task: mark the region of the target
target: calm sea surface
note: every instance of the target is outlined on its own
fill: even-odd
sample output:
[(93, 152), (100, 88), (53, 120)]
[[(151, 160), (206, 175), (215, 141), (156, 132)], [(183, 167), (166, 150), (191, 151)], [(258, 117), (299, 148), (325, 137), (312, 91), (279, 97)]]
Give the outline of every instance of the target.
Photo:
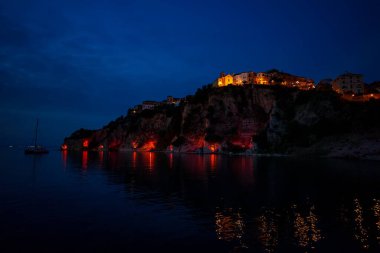
[(47, 155), (37, 156), (25, 156), (22, 150), (4, 149), (1, 154), (0, 177), (0, 252), (221, 252), (380, 252), (380, 162), (335, 160), (203, 155), (167, 154), (163, 153), (63, 152), (54, 151)]

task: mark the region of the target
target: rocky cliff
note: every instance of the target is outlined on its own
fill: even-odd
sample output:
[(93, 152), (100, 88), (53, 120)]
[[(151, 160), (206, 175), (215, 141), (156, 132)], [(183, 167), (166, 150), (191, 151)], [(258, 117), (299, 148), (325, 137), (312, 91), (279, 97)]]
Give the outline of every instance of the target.
[[(100, 130), (93, 131), (79, 130), (64, 140), (69, 149), (105, 149), (150, 151), (197, 152), (276, 153), (291, 154), (359, 157), (380, 155), (380, 106), (379, 101), (371, 101), (364, 103), (355, 103), (342, 100), (335, 94), (331, 92), (314, 91), (303, 91), (281, 87), (249, 86), (242, 87), (232, 86), (217, 88), (207, 86), (198, 90), (195, 95), (190, 97), (178, 106), (166, 104), (157, 107), (151, 110), (134, 111), (111, 122)], [(88, 147), (84, 147), (84, 142), (88, 142)]]

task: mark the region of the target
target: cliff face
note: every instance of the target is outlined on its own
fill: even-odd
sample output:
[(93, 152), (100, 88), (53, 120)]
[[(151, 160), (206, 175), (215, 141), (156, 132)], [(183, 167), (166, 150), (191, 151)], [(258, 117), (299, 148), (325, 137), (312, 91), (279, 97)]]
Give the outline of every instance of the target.
[[(83, 142), (87, 140), (89, 149), (111, 149), (140, 150), (144, 151), (155, 150), (182, 152), (271, 152), (287, 153), (318, 154), (328, 155), (333, 149), (326, 150), (322, 147), (328, 147), (329, 140), (343, 136), (347, 139), (355, 135), (357, 139), (362, 135), (371, 132), (374, 143), (378, 140), (379, 115), (377, 111), (380, 107), (377, 102), (363, 103), (359, 104), (342, 101), (334, 94), (328, 92), (310, 91), (303, 91), (278, 87), (230, 87), (216, 88), (206, 87), (200, 90), (185, 103), (178, 106), (170, 105), (163, 105), (152, 110), (146, 110), (135, 113), (130, 113), (111, 122), (100, 130), (84, 133), (76, 132), (64, 140), (69, 149), (83, 149)], [(380, 147), (373, 144), (372, 153), (380, 152)]]

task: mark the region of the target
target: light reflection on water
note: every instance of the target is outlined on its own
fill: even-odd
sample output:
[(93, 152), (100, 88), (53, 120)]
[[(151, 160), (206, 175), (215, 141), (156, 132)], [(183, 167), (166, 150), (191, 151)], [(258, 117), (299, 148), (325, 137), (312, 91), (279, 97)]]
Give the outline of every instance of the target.
[(368, 231), (364, 223), (363, 210), (363, 209), (358, 198), (353, 199), (354, 205), (354, 221), (355, 225), (354, 230), (354, 238), (359, 241), (364, 250), (369, 248), (368, 235)]
[[(103, 239), (116, 245), (114, 251), (125, 251), (126, 243), (130, 249), (161, 250), (175, 249), (183, 251), (203, 250), (225, 252), (377, 252), (380, 248), (380, 173), (376, 170), (378, 163), (359, 161), (307, 160), (280, 158), (184, 154), (140, 152), (123, 153), (98, 151), (70, 152), (64, 151), (34, 160), (34, 185), (30, 192), (38, 192), (32, 199), (25, 197), (20, 202), (41, 198), (40, 206), (57, 206), (46, 221), (40, 226), (50, 228), (49, 219), (60, 224), (62, 217), (68, 217), (64, 224), (74, 224), (71, 228), (74, 234), (83, 229), (72, 220), (78, 220), (78, 224), (89, 218), (88, 226), (92, 234), (99, 233)], [(16, 213), (20, 213), (16, 206), (8, 206), (6, 211), (0, 210), (0, 221), (8, 220), (0, 231), (11, 230), (9, 235), (16, 236), (19, 230), (12, 231), (12, 227), (18, 227)], [(20, 189), (12, 188), (6, 189), (18, 198), (31, 193), (23, 192), (20, 181)], [(42, 212), (46, 210), (23, 205), (23, 212)], [(66, 197), (58, 203), (50, 197), (56, 194)], [(16, 179), (15, 174), (11, 178), (1, 177), (0, 184)], [(88, 210), (85, 216), (76, 217), (78, 210)], [(96, 250), (99, 241), (88, 238)], [(101, 233), (105, 229), (111, 234), (117, 230), (118, 236)], [(129, 239), (123, 244), (119, 235)], [(62, 224), (57, 227), (64, 231), (66, 225)], [(0, 193), (0, 197), (7, 199), (8, 195)], [(22, 165), (28, 164), (29, 160), (25, 158)], [(54, 170), (60, 165), (64, 170)], [(17, 170), (21, 175), (27, 171)], [(145, 245), (141, 241), (152, 241)], [(39, 167), (50, 168), (42, 171)], [(72, 205), (78, 209), (71, 210)]]
[(307, 215), (302, 215), (297, 209), (296, 205), (293, 206), (294, 214), (294, 236), (297, 241), (297, 245), (303, 248), (308, 249), (315, 249), (316, 243), (322, 239), (321, 231), (318, 227), (318, 216), (314, 212), (316, 207), (312, 206), (307, 210)]
[(374, 214), (375, 219), (376, 231), (377, 231), (376, 236), (378, 242), (380, 245), (380, 200), (376, 199), (373, 200), (374, 204), (374, 205), (372, 209)]
[(278, 244), (278, 218), (274, 211), (269, 209), (264, 211), (264, 213), (257, 218), (258, 222), (258, 238), (265, 252), (275, 252), (276, 249)]

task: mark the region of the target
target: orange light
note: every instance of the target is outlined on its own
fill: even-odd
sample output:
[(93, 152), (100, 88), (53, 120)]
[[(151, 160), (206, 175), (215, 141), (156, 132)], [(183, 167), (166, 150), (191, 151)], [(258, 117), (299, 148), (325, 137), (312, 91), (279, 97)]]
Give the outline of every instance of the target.
[(138, 143), (135, 141), (134, 140), (131, 144), (132, 148), (135, 149), (138, 147)]
[(210, 147), (209, 147), (211, 152), (215, 152), (216, 149), (214, 145), (210, 145)]
[(83, 141), (83, 148), (88, 148), (89, 141), (86, 139), (84, 140)]
[(147, 143), (147, 150), (150, 151), (154, 150), (155, 148), (155, 142), (153, 141), (151, 141)]
[(215, 154), (211, 154), (210, 157), (210, 166), (211, 170), (215, 170), (216, 168), (216, 156)]
[(61, 145), (61, 150), (67, 150), (68, 148), (66, 144), (62, 144), (64, 145)]
[(373, 95), (375, 94), (371, 94), (371, 97), (375, 96)]
[(354, 95), (356, 94), (352, 94), (352, 97), (356, 96)]
[(133, 152), (132, 157), (132, 168), (136, 168), (137, 157), (137, 153), (135, 152)]

